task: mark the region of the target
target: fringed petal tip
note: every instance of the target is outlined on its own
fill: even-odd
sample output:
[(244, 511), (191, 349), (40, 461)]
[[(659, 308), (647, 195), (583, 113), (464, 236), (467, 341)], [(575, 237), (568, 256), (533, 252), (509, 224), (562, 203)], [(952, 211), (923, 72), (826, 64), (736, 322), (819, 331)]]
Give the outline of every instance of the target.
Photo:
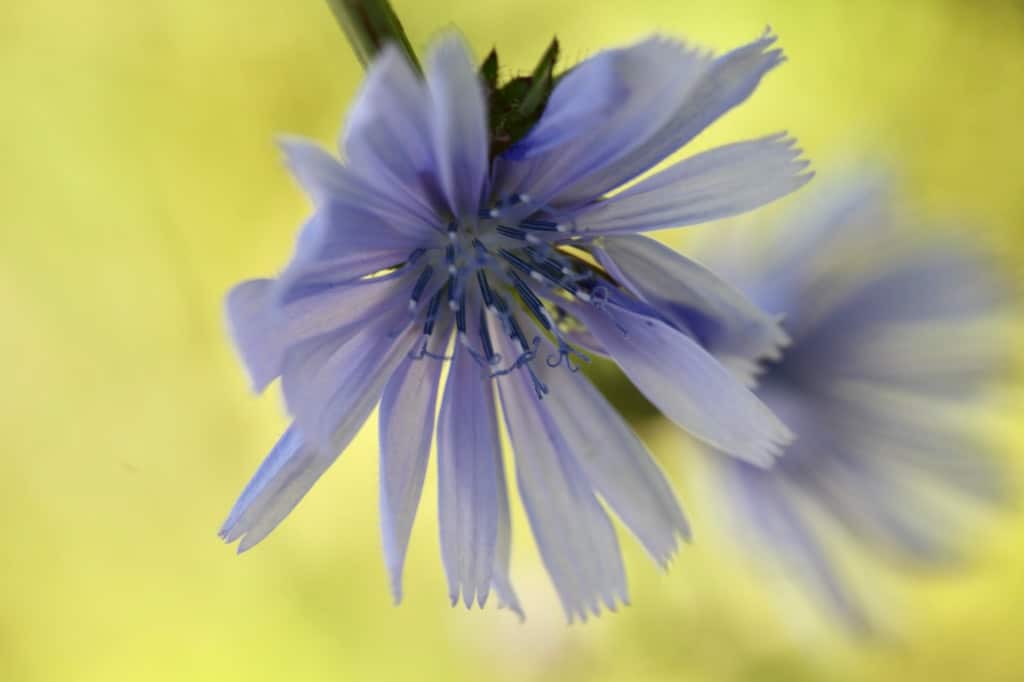
[(404, 556), (403, 563), (398, 565), (388, 565), (389, 587), (389, 591), (392, 599), (392, 603), (395, 607), (400, 605), (404, 596), (402, 574), (402, 570), (404, 563)]
[(499, 600), (498, 607), (500, 609), (508, 610), (516, 615), (519, 623), (521, 624), (525, 623), (526, 618), (525, 613), (519, 604), (517, 603), (508, 604)]
[(683, 546), (691, 543), (693, 538), (691, 526), (681, 512), (671, 519), (670, 534), (663, 538), (663, 543), (655, 547), (649, 542), (641, 541), (647, 554), (661, 570), (667, 572)]
[(760, 440), (753, 443), (740, 455), (740, 459), (760, 469), (767, 470), (772, 468), (778, 458), (784, 456), (785, 451), (797, 438), (796, 434), (791, 430), (766, 407), (765, 412), (771, 418), (762, 420), (762, 424), (770, 426), (768, 432), (762, 435)]
[(245, 522), (241, 519), (241, 515), (234, 512), (225, 522), (218, 532), (218, 537), (228, 545), (237, 543), (236, 554), (241, 555), (259, 544), (270, 532), (253, 534), (254, 524)]
[[(247, 528), (241, 522), (244, 510), (240, 509), (237, 502), (235, 506), (231, 511), (219, 529), (217, 534), (220, 539), (227, 544), (234, 544), (244, 536)], [(238, 553), (243, 552), (239, 546)]]
[(774, 31), (770, 24), (766, 25), (759, 38), (755, 42), (755, 44), (759, 44), (766, 47), (775, 43), (778, 41), (778, 36)]
[[(244, 543), (245, 532), (237, 527), (235, 522), (230, 520), (225, 522), (224, 526), (218, 531), (218, 536), (224, 543), (229, 545), (237, 543), (236, 550), (236, 554), (242, 554), (257, 543)], [(242, 540), (242, 542), (237, 541)]]
[(677, 535), (673, 537), (673, 544), (656, 555), (648, 550), (648, 554), (655, 562), (661, 571), (668, 572), (672, 564), (679, 553), (682, 544), (690, 544), (692, 540), (692, 536), (688, 527), (684, 532), (680, 531)]
[(766, 315), (766, 328), (771, 330), (763, 345), (751, 359), (757, 368), (757, 373), (763, 372), (766, 364), (775, 361), (779, 361), (783, 356), (783, 351), (792, 344), (792, 339), (783, 326), (784, 315)]
[(452, 608), (458, 607), (460, 603), (469, 611), (477, 608), (483, 610), (486, 606), (492, 589), (495, 594), (496, 607), (500, 610), (508, 610), (515, 614), (519, 622), (523, 623), (526, 619), (524, 611), (514, 595), (501, 596), (500, 591), (495, 585), (491, 590), (474, 595), (464, 591), (449, 591), (449, 601)]
[(570, 604), (563, 602), (563, 608), (569, 625), (577, 622), (585, 624), (591, 616), (596, 618), (601, 616), (604, 610), (615, 613), (622, 607), (627, 607), (631, 605), (627, 592), (624, 589), (606, 593), (595, 597), (585, 603)]
[(768, 150), (768, 155), (774, 156), (779, 165), (780, 170), (788, 170), (794, 181), (800, 182), (793, 188), (795, 189), (810, 181), (816, 172), (807, 170), (811, 164), (810, 159), (804, 158), (805, 150), (799, 146), (797, 138), (786, 131), (781, 131), (768, 135), (761, 139), (762, 143), (774, 145), (772, 149)]
[(788, 195), (809, 182), (814, 173), (806, 170), (811, 162), (802, 158), (803, 150), (796, 145), (796, 140), (783, 131), (759, 138), (714, 148), (683, 160), (641, 181), (620, 193), (583, 207), (574, 216), (588, 237), (633, 233), (696, 224), (729, 217), (749, 211)]
[(768, 323), (762, 328), (770, 331), (768, 335), (755, 347), (745, 349), (747, 353), (735, 352), (724, 353), (718, 356), (723, 365), (736, 375), (747, 388), (756, 388), (765, 372), (769, 370), (772, 364), (781, 360), (787, 347), (791, 345), (792, 339), (781, 325), (783, 316), (764, 316)]
[(298, 135), (284, 133), (275, 135), (274, 141), (283, 157), (284, 163), (300, 188), (308, 194), (316, 204), (322, 203), (328, 200), (333, 192), (345, 194), (344, 179), (339, 177), (343, 172), (340, 162), (315, 142)]
[[(510, 598), (507, 600), (496, 594), (496, 607), (500, 610), (506, 610), (515, 614), (520, 624), (524, 623), (526, 619), (524, 611), (517, 600)], [(464, 604), (467, 610), (472, 610), (475, 606), (480, 609), (485, 608), (488, 597), (487, 594), (478, 597), (475, 601), (471, 599), (467, 600), (461, 599), (458, 593), (449, 592), (450, 607), (455, 608), (459, 605), (460, 601)]]

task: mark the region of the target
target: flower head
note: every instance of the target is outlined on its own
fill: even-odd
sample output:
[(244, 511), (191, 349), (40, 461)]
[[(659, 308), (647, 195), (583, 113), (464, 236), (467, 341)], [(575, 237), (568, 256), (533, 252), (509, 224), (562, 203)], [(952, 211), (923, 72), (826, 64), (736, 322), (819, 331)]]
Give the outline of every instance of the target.
[[(768, 471), (713, 456), (705, 458), (720, 498), (744, 533), (744, 548), (759, 547), (766, 558), (781, 559), (785, 568), (854, 629), (872, 626), (867, 610), (843, 578), (833, 531), (844, 531), (869, 558), (895, 558), (903, 565), (923, 567), (955, 560), (978, 502), (993, 503), (1006, 497), (1005, 472), (971, 433), (970, 410), (982, 387), (999, 376), (1008, 358), (1004, 337), (1007, 291), (975, 244), (931, 224), (926, 231), (890, 196), (889, 183), (881, 174), (864, 174), (826, 186), (800, 215), (770, 235), (770, 245), (750, 247), (749, 239), (708, 243), (703, 255), (771, 313), (779, 314), (792, 341), (778, 360), (764, 365), (756, 392), (794, 432), (796, 439)], [(713, 339), (708, 350), (719, 352)]]
[(482, 604), (492, 588), (503, 604), (520, 609), (509, 580), (509, 511), (496, 401), (512, 441), (519, 490), (543, 559), (571, 620), (627, 600), (616, 535), (598, 498), (610, 505), (658, 562), (666, 562), (687, 530), (685, 519), (662, 475), (639, 440), (577, 368), (593, 351), (611, 355), (644, 393), (682, 427), (729, 453), (760, 463), (769, 460), (789, 433), (758, 400), (698, 344), (687, 311), (710, 311), (709, 326), (763, 325), (766, 319), (707, 272), (687, 262), (668, 264), (650, 293), (616, 265), (617, 243), (630, 244), (633, 232), (696, 223), (746, 211), (794, 190), (808, 180), (791, 140), (779, 135), (723, 147), (693, 156), (610, 197), (606, 194), (653, 167), (744, 98), (782, 57), (769, 36), (717, 59), (663, 38), (597, 54), (562, 76), (536, 126), (492, 160), (485, 90), (460, 38), (448, 35), (432, 47), (421, 80), (396, 50), (384, 50), (372, 65), (340, 141), (344, 164), (312, 144), (292, 139), (283, 143), (290, 167), (316, 206), (289, 264), (277, 279), (251, 280), (232, 289), (226, 304), (236, 344), (259, 391), (278, 376), (293, 422), (238, 501), (222, 530), (223, 538), (251, 548), (278, 525), (349, 443), (373, 409), (380, 403), (381, 509), (385, 551), (396, 599), (400, 598), (402, 565), (436, 426), (442, 552), (452, 599)]

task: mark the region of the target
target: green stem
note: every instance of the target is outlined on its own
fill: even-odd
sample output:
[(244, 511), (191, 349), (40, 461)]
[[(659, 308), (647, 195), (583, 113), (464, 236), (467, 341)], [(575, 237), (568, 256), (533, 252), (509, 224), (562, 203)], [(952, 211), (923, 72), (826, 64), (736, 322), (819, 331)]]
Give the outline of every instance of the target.
[(365, 68), (386, 44), (393, 43), (405, 54), (410, 63), (419, 71), (420, 66), (414, 51), (396, 14), (387, 0), (326, 0), (344, 31), (357, 57)]

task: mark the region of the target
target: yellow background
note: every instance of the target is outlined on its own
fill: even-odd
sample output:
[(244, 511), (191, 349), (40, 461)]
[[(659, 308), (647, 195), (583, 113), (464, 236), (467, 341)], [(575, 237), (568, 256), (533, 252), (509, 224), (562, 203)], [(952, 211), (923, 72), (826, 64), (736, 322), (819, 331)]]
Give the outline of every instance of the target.
[[(332, 140), (361, 72), (322, 0), (130, 1), (56, 2), (1, 0), (0, 34), (0, 357), (7, 363), (0, 400), (0, 681), (215, 680), (870, 680), (1024, 680), (1024, 520), (1011, 509), (976, 539), (977, 559), (962, 576), (902, 581), (897, 639), (857, 643), (825, 620), (795, 616), (764, 594), (775, 587), (739, 568), (707, 521), (695, 515), (697, 542), (681, 551), (668, 574), (660, 574), (623, 532), (633, 606), (584, 626), (567, 627), (517, 510), (513, 574), (529, 617), (523, 626), (508, 612), (450, 609), (438, 552), (432, 472), (413, 536), (403, 606), (391, 606), (378, 540), (375, 425), (366, 429), (300, 508), (265, 544), (241, 558), (215, 538), (220, 520), (285, 423), (276, 394), (253, 398), (225, 337), (220, 297), (235, 280), (274, 273), (287, 256), (306, 202), (284, 171), (271, 137), (285, 131)], [(556, 31), (570, 61), (659, 29), (722, 51), (754, 38), (770, 23), (790, 57), (750, 100), (698, 140), (698, 146), (786, 129), (797, 135), (819, 168), (869, 141), (875, 154), (901, 164), (918, 199), (931, 207), (977, 217), (978, 237), (996, 244), (1015, 273), (1024, 262), (1024, 5), (1007, 1), (802, 2), (620, 1), (398, 2), (414, 45), (421, 47), (444, 24), (458, 24), (480, 55), (497, 42), (505, 65), (527, 69)], [(645, 423), (642, 431), (685, 492), (680, 439), (658, 423)], [(1020, 470), (1020, 432), (993, 415), (991, 434)]]

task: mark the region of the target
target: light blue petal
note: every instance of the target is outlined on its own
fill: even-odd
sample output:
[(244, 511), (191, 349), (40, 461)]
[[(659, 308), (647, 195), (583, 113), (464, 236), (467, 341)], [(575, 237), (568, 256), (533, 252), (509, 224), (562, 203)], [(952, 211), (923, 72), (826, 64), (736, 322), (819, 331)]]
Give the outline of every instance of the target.
[(592, 333), (584, 327), (580, 326), (563, 332), (567, 342), (589, 354), (605, 357), (609, 355), (607, 351)]
[(301, 275), (310, 269), (322, 269), (328, 264), (347, 270), (352, 275), (367, 275), (374, 271), (360, 272), (360, 266), (365, 263), (387, 263), (392, 267), (406, 261), (410, 253), (418, 248), (429, 247), (441, 233), (432, 229), (419, 229), (413, 234), (402, 233), (362, 205), (331, 201), (318, 209), (313, 219), (307, 222), (299, 236), (296, 250), (286, 272)]
[(578, 230), (587, 235), (624, 234), (700, 223), (740, 214), (780, 198), (806, 184), (813, 174), (803, 172), (808, 163), (799, 159), (801, 151), (794, 147), (794, 140), (780, 134), (716, 148), (682, 161), (610, 198), (583, 208), (574, 215)]
[[(434, 428), (434, 419), (442, 362), (428, 356), (417, 359), (410, 356), (404, 359), (386, 386), (381, 400), (379, 422), (380, 458), (380, 505), (383, 546), (394, 600), (397, 604), (402, 599), (402, 572), (410, 535), (421, 494), (427, 467)], [(450, 335), (450, 319), (437, 324), (427, 349), (434, 355), (444, 354)]]
[(343, 155), (362, 175), (412, 213), (421, 216), (426, 224), (432, 224), (441, 206), (435, 205), (422, 184), (422, 177), (434, 174), (433, 152), (430, 141), (431, 122), (426, 86), (413, 70), (404, 55), (392, 45), (387, 45), (378, 55), (369, 68), (361, 91), (349, 114), (341, 145)]
[(761, 401), (693, 339), (659, 320), (629, 309), (612, 301), (605, 301), (600, 310), (590, 306), (576, 306), (572, 310), (588, 327), (641, 392), (670, 419), (696, 437), (723, 451), (761, 466), (767, 466), (791, 437), (790, 432)]
[(385, 384), (421, 335), (406, 310), (399, 309), (365, 325), (354, 333), (323, 335), (291, 347), (285, 357), (282, 374), (282, 387), (286, 404), (298, 427), (311, 443), (323, 450), (338, 453), (348, 445), (381, 397)]
[(240, 539), (238, 551), (244, 552), (265, 538), (292, 510), (334, 460), (336, 456), (330, 456), (309, 446), (293, 426), (287, 430), (261, 465), (232, 509), (220, 532), (221, 538), (230, 543)]
[(570, 372), (563, 366), (552, 368), (544, 363), (537, 363), (538, 374), (551, 391), (544, 404), (552, 420), (582, 471), (595, 489), (637, 537), (655, 560), (664, 567), (678, 547), (678, 538), (689, 539), (689, 527), (669, 485), (648, 451), (619, 414), (582, 374)]
[(456, 34), (448, 34), (435, 43), (426, 59), (426, 78), (431, 107), (431, 137), (440, 185), (455, 217), (476, 216), (479, 210), (482, 193), (488, 174), (489, 137), (485, 99), (475, 66), (462, 39)]
[(579, 141), (583, 131), (593, 130), (612, 117), (625, 98), (632, 94), (623, 78), (623, 70), (616, 67), (620, 63), (627, 67), (632, 60), (655, 61), (658, 52), (670, 47), (672, 43), (656, 40), (648, 40), (629, 48), (603, 51), (577, 65), (560, 79), (553, 91), (539, 120), (530, 131), (503, 154), (504, 158), (518, 161), (546, 156), (567, 144)]
[(438, 501), (442, 555), (449, 584), (449, 594), (453, 604), (457, 603), (460, 595), (468, 608), (476, 601), (483, 606), (490, 591), (497, 539), (498, 476), (496, 470), (500, 463), (500, 449), (492, 388), (486, 374), (462, 346), (457, 344), (438, 418), (438, 464), (439, 496)]
[(274, 279), (256, 279), (241, 282), (230, 290), (225, 299), (225, 312), (230, 334), (249, 376), (254, 392), (260, 392), (280, 374), (280, 365), (283, 353), (283, 344), (275, 313)]
[(626, 285), (638, 296), (657, 310), (661, 316), (681, 330), (690, 332), (697, 341), (724, 364), (733, 369), (751, 386), (762, 359), (779, 359), (781, 350), (789, 341), (777, 318), (762, 312), (740, 292), (706, 268), (653, 240), (640, 236), (624, 236), (604, 239), (594, 251), (601, 263), (616, 280)]
[[(324, 207), (336, 202), (370, 212), (389, 228), (414, 240), (422, 240), (431, 236), (428, 227), (436, 224), (436, 213), (421, 201), (417, 201), (417, 194), (408, 189), (396, 189), (393, 182), (386, 182), (380, 175), (367, 175), (365, 166), (347, 167), (313, 142), (295, 136), (282, 136), (278, 142), (285, 155), (289, 167), (302, 188), (310, 195), (317, 207)], [(363, 172), (357, 174), (352, 168), (359, 168)]]
[[(523, 618), (523, 612), (509, 577), (511, 535), (509, 502), (494, 402), (493, 385), (486, 371), (464, 350), (461, 334), (456, 344), (438, 424), (439, 482), (439, 510), (442, 553), (449, 581), (452, 603), (456, 603), (460, 594), (468, 607), (475, 600), (483, 606), (490, 588), (494, 589), (501, 607), (509, 608)], [(473, 296), (468, 301), (466, 339), (480, 334), (477, 324), (480, 302)]]
[(408, 299), (412, 281), (410, 273), (402, 273), (317, 289), (316, 295), (306, 296), (283, 302), (279, 300), (279, 283), (271, 279), (249, 280), (234, 287), (226, 296), (226, 312), (231, 334), (256, 391), (261, 391), (280, 374), (285, 353), (291, 346), (326, 333), (342, 335), (354, 331), (359, 326)]
[(510, 579), (511, 526), (509, 497), (503, 458), (496, 467), (497, 481), (496, 491), (497, 495), (496, 507), (497, 511), (497, 528), (494, 557), (494, 564), (492, 570), (492, 584), (499, 601), (499, 607), (508, 608), (519, 616), (520, 622), (525, 618), (524, 613)]
[[(568, 448), (564, 438), (550, 417), (546, 403), (538, 399), (524, 368), (497, 378), (504, 417), (514, 449), (519, 491), (544, 563), (553, 581), (569, 620), (586, 620), (588, 613), (599, 614), (601, 601), (607, 608), (615, 610), (617, 603), (628, 603), (624, 572), (618, 544), (609, 519), (594, 495), (591, 485)], [(491, 335), (502, 342), (498, 351), (505, 357), (516, 357), (515, 350), (498, 328), (494, 328)]]
[(544, 114), (533, 131), (510, 151), (508, 167), (516, 166), (514, 159), (525, 159), (531, 171), (517, 191), (563, 206), (589, 200), (622, 185), (667, 158), (724, 113), (748, 98), (765, 74), (784, 60), (779, 49), (770, 49), (776, 38), (767, 34), (760, 39), (718, 58), (665, 38), (652, 38), (627, 48), (602, 52), (578, 66), (563, 78), (554, 91)]
[(511, 159), (522, 159), (529, 171), (517, 191), (528, 194), (542, 203), (572, 203), (580, 196), (588, 200), (603, 193), (591, 194), (578, 188), (592, 183), (592, 178), (618, 163), (667, 124), (711, 59), (677, 41), (656, 37), (626, 48), (605, 51), (585, 61), (569, 72), (555, 88), (541, 119), (531, 132), (512, 149), (506, 158), (510, 170), (518, 164)]
[[(347, 373), (339, 372), (336, 380), (343, 385), (343, 398), (336, 395), (323, 410), (315, 410), (315, 417), (328, 420), (334, 431), (322, 438), (323, 445), (315, 445), (298, 424), (293, 424), (266, 459), (232, 511), (222, 530), (222, 536), (229, 542), (242, 538), (238, 551), (245, 551), (267, 536), (292, 510), (336, 459), (355, 435), (380, 398), (386, 382), (407, 352), (414, 337), (410, 333), (400, 337), (385, 350), (381, 350), (382, 340), (379, 335), (372, 335), (379, 358), (361, 358), (369, 347), (365, 342), (367, 335), (357, 335), (335, 353), (335, 358), (347, 350), (351, 355)], [(297, 371), (286, 362), (284, 378), (286, 398), (295, 392), (293, 385)], [(312, 349), (301, 348), (303, 353), (310, 353)]]
[(767, 34), (757, 40), (704, 64), (697, 79), (685, 93), (680, 105), (675, 108), (670, 119), (641, 145), (633, 146), (629, 155), (604, 172), (587, 178), (585, 185), (575, 189), (579, 196), (599, 196), (625, 183), (664, 160), (691, 140), (722, 115), (748, 98), (759, 84), (764, 75), (784, 61), (782, 50), (772, 47), (776, 41), (775, 35)]

